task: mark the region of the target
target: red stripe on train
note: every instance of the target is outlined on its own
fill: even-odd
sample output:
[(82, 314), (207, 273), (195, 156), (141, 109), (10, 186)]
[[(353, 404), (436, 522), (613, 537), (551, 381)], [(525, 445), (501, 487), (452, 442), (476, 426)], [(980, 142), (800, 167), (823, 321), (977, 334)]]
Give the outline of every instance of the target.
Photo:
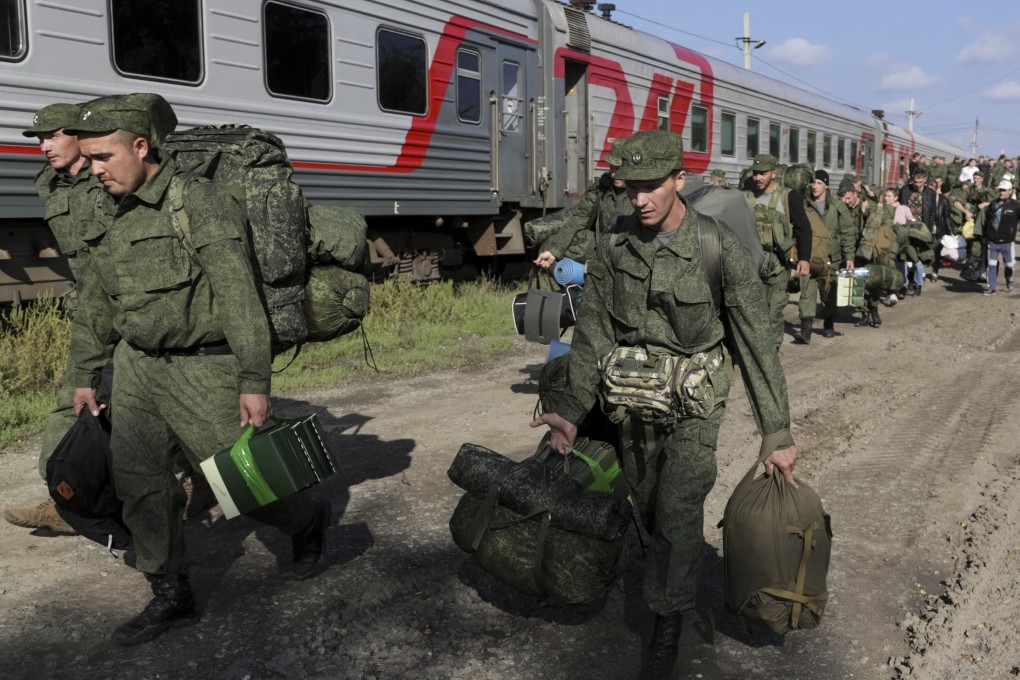
[(17, 145), (0, 145), (0, 153), (12, 154), (35, 155), (43, 155), (41, 150), (37, 145), (33, 146)]

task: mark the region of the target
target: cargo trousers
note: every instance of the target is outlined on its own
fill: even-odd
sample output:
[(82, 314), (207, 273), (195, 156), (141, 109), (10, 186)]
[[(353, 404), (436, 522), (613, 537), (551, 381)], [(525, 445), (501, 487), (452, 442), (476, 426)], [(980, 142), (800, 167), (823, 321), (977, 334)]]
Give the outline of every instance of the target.
[[(241, 434), (239, 415), (238, 362), (234, 355), (150, 356), (121, 341), (114, 353), (115, 378), (112, 399), (117, 411), (110, 436), (115, 487), (124, 505), (123, 520), (133, 534), (138, 570), (150, 574), (183, 574), (189, 569), (182, 524), (185, 494), (172, 469), (180, 450), (196, 470), (201, 462), (233, 444)], [(313, 510), (306, 492), (287, 496), (248, 515), (259, 521), (277, 528), (287, 535), (294, 535), (312, 523)]]
[(775, 346), (780, 347), (783, 343), (785, 328), (784, 309), (789, 300), (789, 293), (788, 289), (790, 278), (789, 270), (774, 253), (766, 251), (761, 267), (762, 274), (761, 279), (765, 289), (765, 298), (768, 305), (769, 317), (775, 329)]
[(799, 276), (800, 286), (800, 297), (798, 303), (799, 318), (803, 320), (811, 320), (817, 317), (817, 311), (820, 298), (823, 309), (823, 318), (827, 320), (835, 319), (836, 303), (836, 286), (837, 280), (835, 274), (823, 275), (819, 276), (813, 275)]

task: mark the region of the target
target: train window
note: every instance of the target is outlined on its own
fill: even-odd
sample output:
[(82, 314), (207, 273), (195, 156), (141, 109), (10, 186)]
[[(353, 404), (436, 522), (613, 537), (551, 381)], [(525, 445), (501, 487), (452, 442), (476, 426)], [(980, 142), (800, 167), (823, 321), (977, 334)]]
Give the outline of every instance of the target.
[(839, 138), (837, 142), (837, 168), (842, 170), (845, 166), (845, 141), (843, 138)]
[(806, 149), (807, 155), (806, 162), (813, 166), (815, 166), (817, 162), (816, 145), (817, 139), (817, 133), (814, 131), (808, 131), (806, 139)]
[(480, 53), (471, 50), (461, 49), (457, 53), (457, 107), (459, 120), (470, 123), (481, 123), (481, 78)]
[(427, 50), (425, 40), (418, 36), (386, 29), (379, 29), (377, 36), (377, 86), (380, 106), (383, 110), (418, 115), (424, 115), (427, 111)]
[(708, 109), (697, 105), (692, 105), (691, 110), (691, 151), (696, 152), (703, 153), (708, 151)]
[(858, 152), (858, 142), (851, 139), (850, 146), (850, 164), (852, 169), (856, 168), (857, 164)]
[(770, 123), (769, 130), (769, 154), (779, 159), (781, 150), (781, 126), (777, 123)]
[(823, 167), (831, 167), (832, 159), (832, 136), (826, 133), (823, 137), (823, 147), (822, 151), (823, 161), (822, 160)]
[(788, 151), (789, 155), (788, 162), (791, 164), (799, 163), (799, 128), (790, 127), (789, 132), (789, 138)]
[(110, 0), (113, 57), (116, 68), (125, 76), (195, 83), (202, 78), (202, 56), (201, 13), (199, 0), (152, 0), (148, 2), (133, 0)]
[(266, 86), (272, 95), (322, 101), (327, 101), (331, 95), (330, 40), (328, 19), (323, 13), (269, 1), (263, 8), (263, 16)]
[(754, 157), (759, 154), (760, 148), (760, 141), (759, 137), (760, 123), (759, 119), (753, 118), (748, 118), (747, 122), (746, 155), (748, 160), (753, 160)]
[(8, 60), (17, 60), (25, 55), (25, 23), (24, 0), (0, 0), (0, 59)]
[(735, 152), (736, 140), (735, 136), (736, 120), (736, 115), (732, 113), (723, 112), (721, 116), (721, 146), (720, 151), (722, 155), (731, 157), (735, 156)]
[(520, 66), (516, 63), (505, 60), (502, 67), (502, 116), (501, 123), (502, 129), (505, 133), (520, 134), (523, 114), (523, 102), (519, 79)]
[(658, 99), (657, 130), (664, 131), (669, 130), (669, 97), (661, 96)]

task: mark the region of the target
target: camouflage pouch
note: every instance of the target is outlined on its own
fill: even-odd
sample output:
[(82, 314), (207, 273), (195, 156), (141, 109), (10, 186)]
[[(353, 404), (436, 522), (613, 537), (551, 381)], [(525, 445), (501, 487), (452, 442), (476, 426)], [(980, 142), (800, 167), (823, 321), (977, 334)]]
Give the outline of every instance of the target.
[(675, 388), (676, 410), (681, 417), (706, 418), (716, 404), (716, 392), (712, 377), (724, 364), (724, 354), (720, 351), (698, 353), (690, 357), (682, 358), (676, 371), (676, 383)]
[(647, 422), (670, 423), (676, 420), (677, 413), (674, 407), (675, 372), (678, 361), (677, 357), (667, 353), (654, 353), (639, 347), (618, 347), (600, 361), (602, 398), (605, 409), (611, 419), (619, 421), (626, 413)]

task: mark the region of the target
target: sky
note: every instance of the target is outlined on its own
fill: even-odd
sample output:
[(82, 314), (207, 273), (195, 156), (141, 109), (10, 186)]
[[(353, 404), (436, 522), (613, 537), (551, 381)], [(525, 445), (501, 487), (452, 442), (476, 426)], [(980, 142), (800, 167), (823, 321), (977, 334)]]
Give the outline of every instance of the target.
[(749, 11), (751, 41), (765, 40), (765, 44), (751, 53), (753, 71), (865, 110), (883, 109), (887, 120), (908, 128), (911, 96), (920, 115), (914, 119), (914, 130), (971, 150), (977, 125), (977, 156), (1020, 155), (1020, 1), (989, 4), (940, 0), (897, 1), (855, 0), (851, 2), (775, 0), (733, 2), (729, 0), (612, 0), (617, 8), (612, 14), (615, 20), (724, 61), (743, 67), (743, 13)]

